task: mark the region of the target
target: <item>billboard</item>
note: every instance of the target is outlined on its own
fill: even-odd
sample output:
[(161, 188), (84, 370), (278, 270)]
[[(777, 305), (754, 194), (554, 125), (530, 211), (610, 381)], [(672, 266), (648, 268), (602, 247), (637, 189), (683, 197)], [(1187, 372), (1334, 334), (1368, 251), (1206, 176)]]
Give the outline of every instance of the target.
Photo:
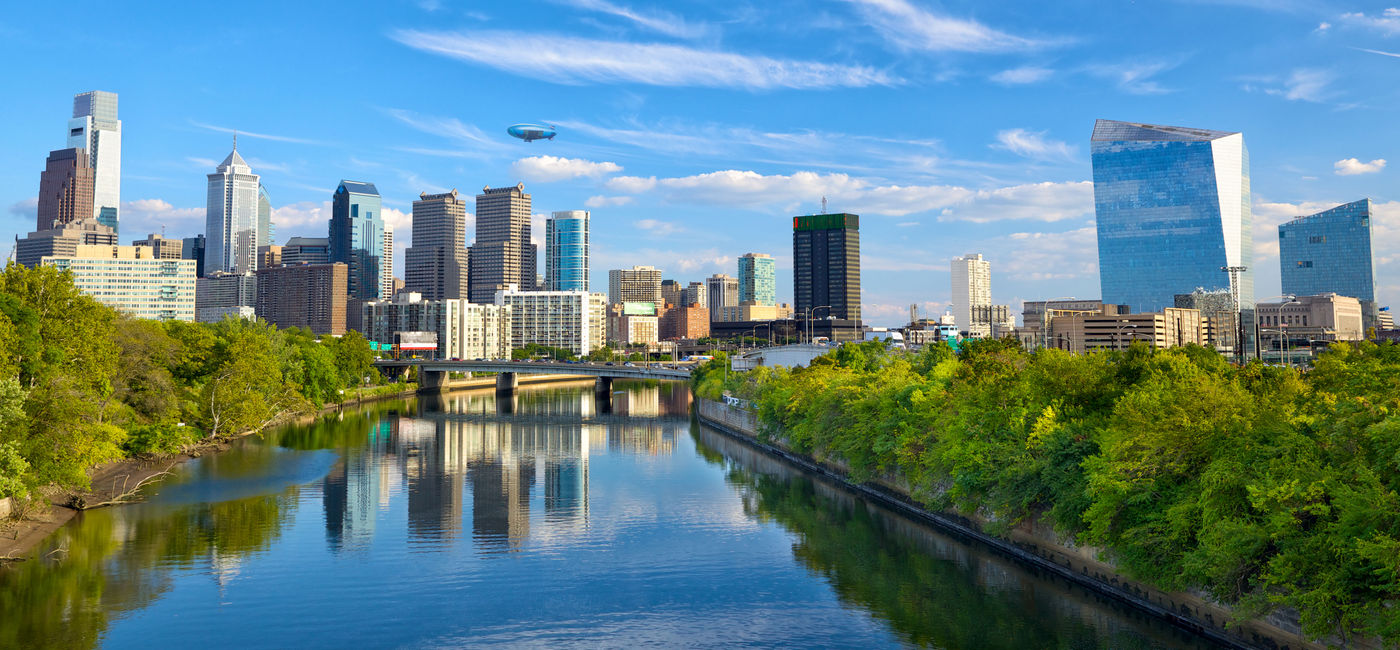
[(402, 331), (394, 333), (398, 349), (404, 351), (435, 351), (437, 347), (437, 333), (425, 331)]
[(656, 304), (652, 302), (623, 302), (623, 315), (653, 316), (657, 315)]

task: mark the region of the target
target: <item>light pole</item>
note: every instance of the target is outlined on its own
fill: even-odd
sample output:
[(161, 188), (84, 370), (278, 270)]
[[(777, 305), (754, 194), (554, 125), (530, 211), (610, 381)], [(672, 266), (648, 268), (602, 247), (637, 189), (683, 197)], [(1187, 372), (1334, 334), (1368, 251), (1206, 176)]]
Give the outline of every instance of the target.
[(1042, 348), (1048, 348), (1048, 327), (1050, 320), (1049, 313), (1051, 310), (1050, 303), (1063, 300), (1076, 300), (1076, 297), (1059, 297), (1044, 301), (1041, 315), (1042, 325), (1041, 329), (1042, 339)]
[(809, 344), (813, 341), (811, 321), (817, 310), (824, 308), (830, 310), (832, 305), (824, 305), (820, 306), (811, 307), (804, 311), (808, 314), (804, 318), (807, 334), (807, 341)]
[[(1258, 342), (1263, 329), (1260, 324), (1259, 305), (1266, 303), (1269, 300), (1276, 298), (1286, 299), (1286, 302), (1277, 304), (1280, 312), (1284, 306), (1291, 304), (1296, 304), (1296, 296), (1292, 294), (1282, 294), (1275, 296), (1271, 296), (1262, 300), (1255, 300), (1255, 309), (1254, 330), (1256, 341), (1256, 359), (1262, 361), (1262, 356), (1261, 347)], [(1243, 341), (1238, 342), (1242, 349)]]

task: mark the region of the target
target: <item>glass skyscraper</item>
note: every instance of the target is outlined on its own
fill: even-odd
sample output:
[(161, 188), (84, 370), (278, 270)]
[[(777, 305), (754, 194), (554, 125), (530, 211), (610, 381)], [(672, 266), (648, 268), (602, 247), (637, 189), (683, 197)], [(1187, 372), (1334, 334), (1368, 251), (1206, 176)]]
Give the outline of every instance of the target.
[(68, 123), (67, 147), (83, 149), (90, 157), (90, 167), (94, 173), (92, 216), (104, 225), (118, 231), (119, 219), (121, 168), (121, 122), (118, 118), (118, 97), (114, 92), (90, 91), (74, 96), (73, 116)]
[(342, 180), (333, 196), (332, 216), (329, 229), (330, 261), (346, 263), (348, 267), (347, 293), (352, 300), (373, 300), (390, 297), (384, 290), (384, 274), (392, 274), (384, 263), (385, 227), (381, 212), (381, 197), (373, 183)]
[(776, 303), (775, 271), (775, 260), (770, 255), (758, 253), (748, 253), (738, 258), (739, 304), (752, 300), (759, 305), (772, 305)]
[(590, 212), (581, 210), (554, 212), (546, 222), (545, 244), (546, 248), (546, 289), (553, 291), (589, 291), (589, 228)]
[(255, 174), (237, 151), (236, 144), (234, 149), (208, 178), (206, 221), (205, 233), (207, 237), (203, 269), (209, 273), (220, 271), (242, 274), (257, 269), (257, 248), (259, 239), (258, 202), (260, 185), (259, 176)]
[(1249, 164), (1242, 134), (1201, 129), (1097, 120), (1091, 140), (1096, 219), (1102, 300), (1106, 304), (1128, 304), (1133, 312), (1154, 312), (1174, 305), (1174, 295), (1230, 287), (1231, 277), (1222, 267), (1243, 267), (1235, 287), (1249, 332), (1254, 299)]
[(1311, 215), (1299, 217), (1279, 226), (1280, 268), (1283, 293), (1301, 296), (1331, 292), (1365, 301), (1374, 301), (1374, 266), (1372, 254), (1371, 200), (1363, 199)]

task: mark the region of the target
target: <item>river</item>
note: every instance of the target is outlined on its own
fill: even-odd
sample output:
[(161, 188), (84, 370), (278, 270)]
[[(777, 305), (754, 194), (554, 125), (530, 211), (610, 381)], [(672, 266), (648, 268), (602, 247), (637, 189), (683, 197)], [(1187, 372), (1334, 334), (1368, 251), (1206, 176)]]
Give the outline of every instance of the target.
[(456, 647), (469, 645), (702, 646), (1025, 648), (1208, 648), (1207, 641), (888, 510), (689, 419), (689, 391), (681, 384), (618, 383), (610, 404), (596, 402), (591, 386), (523, 388), (515, 399), (498, 399), (489, 391), (372, 404), (240, 441), (232, 450), (190, 461), (137, 504), (83, 512), (25, 561), (0, 571), (0, 648)]

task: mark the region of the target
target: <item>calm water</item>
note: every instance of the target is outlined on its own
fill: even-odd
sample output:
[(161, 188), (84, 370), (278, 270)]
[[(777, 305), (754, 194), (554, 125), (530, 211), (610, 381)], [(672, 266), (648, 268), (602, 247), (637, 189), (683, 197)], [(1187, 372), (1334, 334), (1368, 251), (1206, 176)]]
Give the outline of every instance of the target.
[(875, 506), (688, 419), (689, 396), (683, 385), (620, 385), (610, 405), (599, 406), (589, 388), (524, 389), (516, 400), (499, 401), (489, 392), (385, 403), (245, 441), (229, 452), (193, 461), (137, 505), (85, 512), (27, 561), (0, 573), (0, 647), (453, 647), (467, 645), (706, 646), (710, 645), (995, 648), (1209, 647), (1201, 640)]

